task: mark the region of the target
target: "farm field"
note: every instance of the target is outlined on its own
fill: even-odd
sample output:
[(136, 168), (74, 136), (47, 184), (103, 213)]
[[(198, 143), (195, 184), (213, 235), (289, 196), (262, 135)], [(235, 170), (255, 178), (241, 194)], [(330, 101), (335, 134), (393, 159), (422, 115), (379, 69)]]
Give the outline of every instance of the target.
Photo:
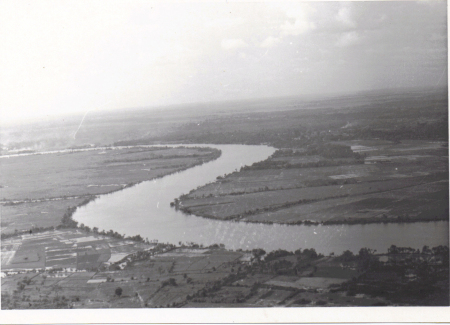
[(135, 241), (117, 239), (99, 234), (89, 233), (79, 230), (63, 230), (58, 230), (19, 235), (10, 237), (2, 240), (1, 256), (2, 256), (1, 268), (2, 272), (24, 270), (53, 268), (57, 268), (78, 270), (95, 269), (99, 266), (109, 261), (121, 260), (126, 256), (137, 251), (152, 248), (153, 244), (136, 243)]
[[(2, 296), (15, 296), (19, 287), (21, 295), (19, 304), (15, 308), (48, 308), (52, 306), (80, 308), (115, 307), (166, 307), (185, 301), (186, 295), (193, 294), (209, 283), (220, 280), (229, 274), (232, 264), (239, 261), (247, 253), (227, 251), (223, 249), (189, 248), (172, 249), (169, 245), (149, 244), (127, 240), (123, 240), (77, 230), (62, 230), (15, 236), (2, 240)], [(118, 286), (123, 290), (120, 297), (114, 294)]]
[[(204, 217), (222, 219), (233, 219), (251, 222), (288, 223), (293, 224), (306, 222), (321, 223), (353, 223), (442, 220), (448, 220), (448, 151), (444, 142), (411, 141), (397, 144), (384, 141), (353, 141), (344, 145), (353, 148), (353, 152), (359, 155), (358, 160), (338, 161), (335, 166), (310, 166), (328, 159), (316, 155), (311, 157), (288, 149), (281, 149), (265, 161), (218, 178), (216, 182), (201, 187), (182, 197), (178, 206), (183, 211)], [(299, 158), (307, 162), (307, 166), (298, 166)], [(369, 143), (371, 149), (360, 155), (362, 148), (368, 148)]]
[[(382, 322), (442, 322), (446, 315), (426, 306), (450, 308), (450, 198), (448, 34), (448, 9), (446, 1), (198, 1), (117, 1), (108, 7), (99, 1), (26, 1), (1, 3), (0, 40), (6, 51), (1, 57), (0, 136), (0, 312), (7, 323), (59, 323), (88, 317), (108, 323), (177, 323), (187, 317), (197, 323), (253, 321), (291, 323), (314, 318), (313, 322)], [(326, 308), (322, 307), (379, 307), (391, 308)], [(60, 312), (55, 309), (80, 309)]]
[[(2, 260), (1, 289), (3, 309), (80, 308), (226, 307), (325, 306), (369, 306), (422, 304), (433, 305), (444, 305), (449, 303), (443, 284), (448, 283), (448, 248), (441, 246), (433, 248), (424, 247), (422, 251), (392, 246), (387, 253), (377, 255), (369, 249), (362, 249), (356, 255), (348, 251), (338, 256), (317, 254), (313, 248), (291, 252), (280, 250), (268, 253), (258, 249), (251, 251), (231, 251), (215, 245), (209, 247), (187, 246), (175, 247), (171, 245), (148, 243), (120, 239), (78, 230), (49, 231), (33, 234), (16, 235), (2, 241)], [(427, 294), (406, 293), (413, 286), (419, 287), (428, 285)], [(425, 261), (433, 268), (420, 271), (416, 266)], [(374, 291), (374, 287), (390, 284), (391, 290)], [(434, 272), (432, 278), (422, 272)]]
[(77, 206), (92, 199), (97, 195), (113, 192), (144, 181), (156, 178), (195, 166), (217, 158), (221, 154), (217, 150), (209, 149), (156, 147), (152, 148), (138, 148), (112, 149), (44, 154), (1, 158), (2, 175), (0, 183), (2, 212), (1, 227), (2, 233), (9, 233), (35, 227), (44, 227), (57, 226), (69, 206)]
[[(125, 239), (114, 229), (107, 233), (70, 223), (70, 207), (81, 206), (98, 195), (120, 190), (137, 183), (172, 173), (217, 158), (219, 151), (206, 149), (130, 148), (116, 150), (100, 150), (0, 158), (1, 169), (2, 293), (2, 309), (71, 308), (218, 307), (448, 305), (448, 248), (441, 247), (418, 250), (393, 248), (386, 255), (363, 249), (357, 255), (346, 251), (340, 256), (322, 256), (310, 248), (291, 252), (231, 251), (219, 246), (200, 247), (191, 243), (186, 247), (152, 243), (139, 237)], [(101, 118), (89, 121), (80, 131), (76, 144), (83, 148), (93, 143), (100, 146), (115, 140), (115, 145), (131, 146), (158, 143), (229, 143), (270, 145), (278, 149), (269, 159), (226, 175), (181, 197), (174, 207), (203, 217), (252, 222), (288, 224), (398, 222), (448, 220), (448, 125), (447, 94), (411, 94), (385, 97), (378, 94), (304, 102), (294, 99), (238, 103), (229, 110), (230, 104), (220, 104), (207, 116), (199, 105), (193, 113), (180, 114), (173, 110), (166, 120), (160, 113), (157, 119), (151, 114), (128, 114), (125, 123), (117, 113), (107, 123)], [(2, 145), (2, 153), (27, 151), (33, 141), (19, 141)], [(45, 150), (67, 148), (66, 143), (50, 142)], [(112, 125), (131, 131), (128, 135), (117, 134)], [(31, 151), (46, 143), (42, 138)], [(52, 231), (43, 231), (45, 227), (58, 228)], [(69, 222), (61, 225), (62, 216)]]

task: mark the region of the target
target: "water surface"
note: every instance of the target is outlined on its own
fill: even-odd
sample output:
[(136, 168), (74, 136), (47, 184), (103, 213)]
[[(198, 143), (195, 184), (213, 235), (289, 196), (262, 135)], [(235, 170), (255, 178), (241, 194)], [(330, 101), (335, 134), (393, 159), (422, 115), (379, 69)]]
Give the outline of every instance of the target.
[(238, 170), (243, 166), (264, 160), (276, 150), (266, 146), (224, 145), (192, 145), (213, 147), (222, 150), (222, 156), (214, 161), (158, 179), (148, 181), (115, 193), (104, 195), (85, 206), (78, 209), (74, 216), (75, 220), (88, 226), (106, 230), (113, 230), (126, 235), (140, 235), (151, 240), (176, 244), (180, 242), (193, 242), (204, 245), (223, 244), (230, 249), (244, 249), (262, 248), (268, 251), (278, 249), (295, 250), (299, 248), (314, 248), (319, 252), (325, 254), (333, 252), (338, 254), (347, 249), (357, 253), (362, 246), (374, 249), (384, 253), (391, 244), (419, 248), (425, 246), (448, 245), (448, 222), (437, 222), (398, 224), (337, 225), (323, 226), (311, 226), (299, 225), (295, 226), (255, 224), (229, 221), (212, 220), (185, 214), (170, 207), (170, 202), (181, 195), (197, 187), (213, 181), (219, 176)]

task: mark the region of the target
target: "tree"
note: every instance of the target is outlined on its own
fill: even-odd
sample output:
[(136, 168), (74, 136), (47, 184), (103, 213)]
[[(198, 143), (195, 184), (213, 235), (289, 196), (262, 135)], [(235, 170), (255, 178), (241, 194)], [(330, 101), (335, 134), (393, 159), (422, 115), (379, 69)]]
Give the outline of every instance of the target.
[(366, 248), (361, 248), (359, 252), (358, 257), (361, 259), (368, 259), (372, 257), (374, 253), (374, 250)]
[(377, 258), (374, 256), (375, 250), (370, 249), (366, 248), (361, 248), (358, 254), (359, 263), (360, 267), (364, 270), (366, 270), (375, 266), (379, 263)]
[(388, 254), (398, 254), (398, 250), (397, 246), (393, 245), (391, 245), (389, 249), (388, 247)]
[(253, 249), (252, 252), (255, 258), (259, 261), (261, 257), (265, 255), (266, 253), (267, 252), (262, 249)]
[(310, 248), (312, 249), (304, 249), (302, 253), (305, 256), (309, 258), (312, 258), (313, 259), (318, 257), (317, 253), (314, 248)]
[(118, 287), (115, 289), (115, 294), (120, 297), (122, 294), (122, 290), (123, 292), (122, 288)]
[(342, 253), (342, 255), (338, 258), (345, 262), (347, 262), (352, 261), (355, 257), (353, 253), (351, 251), (347, 250)]

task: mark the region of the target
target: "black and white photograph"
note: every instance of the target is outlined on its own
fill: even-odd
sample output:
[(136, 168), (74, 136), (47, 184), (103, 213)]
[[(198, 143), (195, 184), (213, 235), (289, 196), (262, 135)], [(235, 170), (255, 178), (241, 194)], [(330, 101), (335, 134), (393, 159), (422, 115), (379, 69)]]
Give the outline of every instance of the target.
[(391, 307), (449, 307), (449, 225), (448, 36), (446, 1), (216, 1), (62, 0), (14, 1), (0, 0), (0, 139), (1, 313), (8, 315), (75, 309), (92, 314), (110, 312), (134, 315), (165, 313), (176, 315), (181, 308), (191, 315), (216, 310), (225, 317), (245, 312), (248, 322), (256, 313), (277, 311), (281, 315), (310, 311), (317, 314), (359, 309), (381, 315)]

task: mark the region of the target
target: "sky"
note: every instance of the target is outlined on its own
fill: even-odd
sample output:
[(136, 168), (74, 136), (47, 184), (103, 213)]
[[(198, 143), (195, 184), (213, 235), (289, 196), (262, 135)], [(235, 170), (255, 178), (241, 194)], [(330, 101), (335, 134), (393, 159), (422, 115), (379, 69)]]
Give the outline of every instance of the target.
[(194, 2), (89, 0), (25, 1), (0, 0), (0, 97), (1, 123), (15, 122), (31, 118), (49, 118), (61, 114), (89, 112), (93, 110), (122, 109), (133, 107), (151, 107), (192, 102), (204, 102), (255, 98), (348, 93), (374, 89), (418, 87), (439, 87), (447, 85), (447, 5), (444, 1), (350, 2), (269, 2), (242, 2), (224, 1)]

